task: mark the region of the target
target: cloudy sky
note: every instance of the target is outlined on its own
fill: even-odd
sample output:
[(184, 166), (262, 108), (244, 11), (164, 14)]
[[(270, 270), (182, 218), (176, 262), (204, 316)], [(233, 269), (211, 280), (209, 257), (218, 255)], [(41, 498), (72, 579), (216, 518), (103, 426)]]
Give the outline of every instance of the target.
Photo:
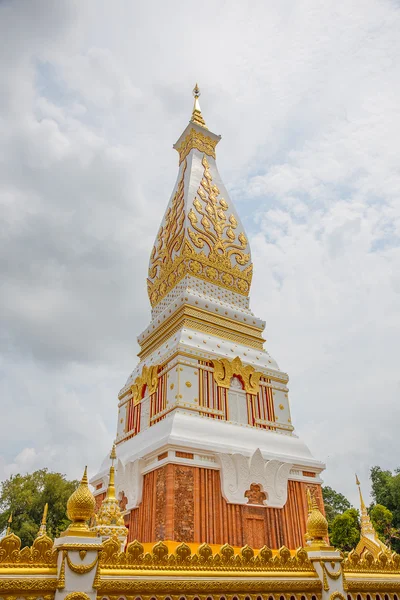
[(395, 0), (332, 0), (230, 1), (94, 0), (3, 0), (0, 4), (0, 253), (1, 269), (0, 318), (0, 389), (1, 407), (0, 478), (46, 466), (78, 478), (85, 463), (93, 475), (111, 445), (116, 426), (118, 392), (136, 362), (136, 336), (148, 324), (150, 313), (145, 284), (149, 253), (177, 174), (177, 155), (171, 148), (190, 118), (194, 82), (200, 83), (202, 111), (210, 128), (223, 136), (217, 155), (220, 172), (244, 222), (251, 241), (255, 270), (251, 302), (253, 311), (266, 320), (267, 348), (289, 376), (293, 422), (317, 458), (326, 461), (325, 482), (355, 500), (354, 471), (358, 472), (367, 493), (369, 468), (376, 464), (388, 469), (400, 466), (400, 377), (399, 372), (400, 306), (400, 200), (399, 148), (400, 132), (400, 4)]

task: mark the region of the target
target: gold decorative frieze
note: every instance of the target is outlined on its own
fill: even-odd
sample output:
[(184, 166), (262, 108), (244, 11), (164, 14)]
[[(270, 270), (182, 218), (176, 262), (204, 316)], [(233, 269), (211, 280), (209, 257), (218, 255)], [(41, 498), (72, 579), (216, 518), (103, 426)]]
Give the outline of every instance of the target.
[(134, 383), (131, 387), (132, 396), (134, 400), (134, 404), (140, 401), (142, 397), (144, 387), (148, 386), (147, 387), (148, 392), (151, 396), (157, 389), (158, 377), (158, 366), (149, 366), (151, 367), (144, 366), (141, 375), (136, 378)]
[(53, 541), (46, 535), (42, 535), (34, 540), (32, 547), (26, 547), (21, 550), (21, 541), (19, 537), (12, 533), (0, 539), (0, 568), (15, 567), (26, 567), (31, 570), (34, 567), (56, 567), (56, 554), (53, 550)]
[(251, 365), (243, 365), (240, 357), (236, 357), (232, 360), (227, 359), (213, 360), (214, 368), (214, 377), (216, 382), (220, 387), (229, 388), (232, 377), (236, 375), (242, 380), (246, 392), (254, 395), (258, 394), (260, 380), (263, 375), (261, 372), (257, 372)]
[(196, 130), (195, 128), (191, 128), (189, 132), (176, 149), (179, 154), (179, 164), (181, 164), (186, 158), (192, 149), (196, 149), (215, 159), (216, 157), (215, 148), (219, 140), (215, 139), (208, 135)]
[(188, 305), (182, 305), (173, 315), (164, 321), (153, 331), (145, 338), (140, 341), (141, 349), (139, 356), (142, 359), (149, 355), (155, 348), (161, 345), (178, 330), (184, 327), (210, 334), (226, 340), (231, 341), (262, 350), (264, 340), (261, 336), (263, 329), (239, 322), (223, 315), (213, 314), (200, 308)]
[(376, 558), (368, 551), (364, 552), (362, 555), (358, 554), (356, 550), (352, 550), (344, 560), (342, 564), (345, 573), (374, 573), (385, 574), (396, 573), (400, 575), (400, 555), (396, 553), (381, 551)]
[(280, 573), (288, 577), (292, 573), (301, 573), (306, 576), (317, 576), (305, 549), (300, 548), (293, 553), (286, 547), (282, 547), (277, 553), (265, 546), (259, 550), (255, 550), (247, 545), (239, 550), (234, 548), (228, 544), (223, 545), (218, 551), (213, 550), (207, 543), (199, 544), (193, 553), (193, 544), (180, 543), (172, 552), (167, 543), (160, 541), (147, 551), (144, 545), (137, 541), (130, 542), (125, 551), (120, 551), (120, 544), (114, 539), (110, 539), (103, 543), (103, 548), (100, 558), (100, 568), (102, 574), (106, 570), (119, 569), (124, 572), (131, 570), (149, 571), (149, 570), (214, 572), (219, 571), (234, 571), (238, 572), (261, 571), (267, 575)]

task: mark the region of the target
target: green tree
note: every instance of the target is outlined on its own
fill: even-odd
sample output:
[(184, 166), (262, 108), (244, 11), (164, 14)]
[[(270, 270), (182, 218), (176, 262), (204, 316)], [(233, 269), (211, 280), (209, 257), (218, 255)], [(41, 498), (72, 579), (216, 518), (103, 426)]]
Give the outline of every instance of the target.
[(50, 472), (46, 468), (23, 476), (19, 474), (12, 476), (1, 484), (0, 505), (0, 532), (6, 528), (9, 515), (13, 512), (12, 531), (21, 538), (22, 546), (31, 544), (37, 534), (45, 504), (48, 503), (49, 507), (47, 521), (47, 533), (52, 537), (56, 537), (68, 526), (69, 522), (66, 516), (66, 505), (69, 497), (78, 485), (78, 481), (68, 481), (63, 474)]
[(347, 510), (351, 508), (351, 504), (343, 494), (337, 492), (328, 486), (323, 486), (322, 490), (326, 516), (328, 523), (331, 523), (337, 515), (344, 513)]
[[(398, 469), (394, 472), (382, 470), (379, 466), (371, 467), (370, 475), (372, 487), (372, 495), (376, 505), (371, 507), (370, 511), (371, 519), (375, 507), (380, 505), (385, 508), (392, 514), (391, 531), (389, 538), (393, 550), (400, 553), (400, 470)], [(387, 513), (383, 513), (382, 509), (377, 509), (376, 514), (376, 518), (378, 523), (377, 530), (382, 536), (389, 535), (388, 530), (385, 535), (383, 532), (385, 520), (387, 521), (388, 517)], [(382, 524), (378, 519), (383, 519)]]
[(395, 535), (395, 530), (393, 527), (393, 515), (391, 511), (384, 506), (380, 504), (376, 504), (370, 509), (369, 514), (374, 527), (380, 539), (386, 544), (390, 546), (392, 541), (392, 539)]
[(360, 532), (359, 515), (357, 509), (351, 508), (344, 511), (343, 514), (338, 514), (333, 520), (330, 525), (330, 540), (333, 546), (343, 551), (350, 551), (355, 547), (360, 539)]

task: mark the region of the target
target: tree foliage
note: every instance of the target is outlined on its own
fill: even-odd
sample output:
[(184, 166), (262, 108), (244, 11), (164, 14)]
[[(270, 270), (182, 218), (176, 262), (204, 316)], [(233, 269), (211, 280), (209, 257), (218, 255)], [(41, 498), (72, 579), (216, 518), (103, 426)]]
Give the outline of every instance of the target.
[[(384, 471), (379, 466), (371, 467), (370, 474), (372, 486), (372, 495), (376, 504), (370, 508), (370, 515), (378, 532), (382, 537), (383, 541), (387, 540), (385, 543), (391, 544), (393, 550), (400, 552), (400, 471), (396, 470), (394, 474), (390, 471)], [(382, 510), (386, 508), (392, 516), (390, 526), (388, 523), (390, 519), (389, 514)]]
[(330, 525), (330, 538), (332, 545), (344, 551), (350, 551), (356, 546), (360, 539), (360, 531), (359, 514), (357, 510), (353, 508), (349, 508), (341, 514), (336, 515)]
[(347, 510), (351, 508), (351, 504), (344, 495), (334, 490), (328, 486), (323, 486), (322, 490), (326, 516), (329, 524), (335, 519), (335, 517), (343, 513)]
[(46, 468), (23, 476), (19, 474), (12, 476), (1, 484), (0, 505), (0, 532), (6, 528), (9, 515), (13, 512), (12, 531), (21, 538), (22, 546), (31, 544), (38, 531), (43, 513), (44, 506), (47, 502), (49, 506), (47, 521), (47, 532), (52, 537), (56, 537), (68, 526), (69, 522), (66, 516), (66, 505), (69, 497), (78, 485), (78, 481), (68, 481), (63, 474), (50, 472)]

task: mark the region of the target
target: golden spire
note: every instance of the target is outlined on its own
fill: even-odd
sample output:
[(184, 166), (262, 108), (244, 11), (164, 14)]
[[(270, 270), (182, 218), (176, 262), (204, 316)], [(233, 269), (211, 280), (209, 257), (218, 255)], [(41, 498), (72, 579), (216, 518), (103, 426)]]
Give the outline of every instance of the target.
[(207, 129), (204, 119), (202, 115), (199, 102), (200, 90), (197, 83), (196, 84), (193, 90), (194, 101), (194, 105), (191, 118), (191, 122), (201, 126)]
[(107, 499), (116, 501), (115, 490), (115, 473), (114, 460), (117, 458), (116, 453), (116, 447), (114, 442), (110, 455), (111, 463), (111, 465), (109, 475), (109, 481), (106, 496)]
[(11, 528), (11, 526), (13, 518), (13, 513), (11, 512), (7, 522), (8, 523), (6, 531), (6, 536), (10, 535), (12, 533)]
[(306, 526), (306, 540), (311, 543), (311, 545), (327, 546), (326, 539), (328, 535), (328, 523), (326, 519), (319, 509), (315, 496), (311, 492), (309, 488), (307, 488), (307, 501), (309, 514)]
[(44, 507), (43, 514), (40, 527), (38, 533), (37, 532), (37, 537), (39, 537), (43, 535), (46, 535), (47, 524), (48, 504), (47, 502)]
[(92, 537), (95, 535), (89, 529), (87, 523), (94, 514), (95, 504), (95, 499), (88, 486), (87, 467), (85, 467), (84, 473), (81, 481), (78, 487), (68, 500), (67, 505), (67, 516), (72, 522), (64, 533), (63, 535), (74, 536), (85, 536)]
[(377, 535), (371, 521), (369, 516), (367, 510), (362, 494), (359, 480), (356, 473), (356, 483), (358, 487), (360, 500), (361, 511), (361, 535), (366, 535), (368, 538), (368, 535), (372, 535), (377, 539)]
[(114, 442), (110, 455), (111, 463), (109, 474), (109, 481), (105, 498), (104, 499), (96, 516), (95, 525), (92, 529), (100, 535), (109, 537), (113, 536), (125, 541), (128, 532), (124, 520), (115, 492), (115, 472), (114, 461), (117, 457), (116, 452), (116, 447)]

